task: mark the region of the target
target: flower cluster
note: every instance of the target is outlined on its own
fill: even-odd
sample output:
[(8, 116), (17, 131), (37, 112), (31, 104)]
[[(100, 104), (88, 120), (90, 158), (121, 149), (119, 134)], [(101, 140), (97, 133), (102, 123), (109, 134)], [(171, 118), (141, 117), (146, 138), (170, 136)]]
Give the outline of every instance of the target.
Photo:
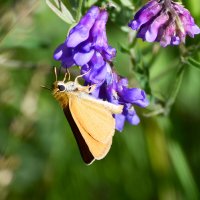
[(108, 15), (107, 11), (96, 6), (92, 6), (75, 27), (71, 29), (64, 43), (58, 46), (54, 53), (54, 59), (60, 61), (61, 61), (63, 67), (70, 67), (74, 65), (82, 66), (81, 71), (89, 71), (87, 78), (87, 81), (93, 83), (98, 83), (104, 81), (106, 76), (106, 61), (112, 61), (116, 54), (116, 49), (108, 45), (106, 34), (106, 23), (108, 19)]
[(122, 114), (117, 114), (114, 116), (116, 121), (116, 128), (118, 131), (122, 131), (124, 126), (125, 121), (127, 121), (131, 124), (133, 125), (137, 125), (140, 121), (139, 117), (137, 115), (133, 105), (136, 105), (140, 107), (144, 107), (148, 106), (149, 102), (146, 97), (146, 95), (144, 91), (138, 88), (128, 88), (128, 82), (127, 78), (123, 78), (121, 77), (115, 72), (110, 68), (110, 72), (107, 76), (105, 81), (99, 89), (98, 99), (99, 98), (106, 100), (110, 102), (118, 105), (119, 104), (124, 106), (124, 108)]
[(81, 74), (86, 74), (83, 76), (86, 85), (91, 85), (96, 84), (96, 89), (91, 95), (97, 98), (102, 99), (115, 104), (119, 105), (124, 105), (123, 113), (114, 116), (116, 120), (116, 129), (122, 132), (125, 120), (134, 125), (137, 125), (140, 121), (134, 109), (133, 104), (141, 107), (145, 107), (149, 104), (144, 91), (140, 89), (136, 88), (128, 88), (128, 81), (126, 78), (122, 78), (115, 73), (110, 65), (113, 59), (116, 55), (116, 50), (112, 47), (108, 45), (106, 33), (106, 23), (108, 19), (108, 14), (106, 10), (93, 6), (88, 11), (81, 19), (77, 25), (73, 28), (71, 30), (64, 43), (58, 46), (54, 53), (54, 59), (60, 61), (63, 67), (67, 68), (72, 66), (77, 65), (81, 67)]
[(161, 46), (165, 47), (168, 45), (178, 45), (182, 42), (185, 42), (186, 35), (189, 35), (190, 37), (194, 37), (194, 35), (200, 33), (200, 28), (195, 24), (194, 20), (189, 11), (185, 8), (179, 3), (174, 2), (170, 0), (150, 0), (147, 4), (142, 7), (135, 15), (134, 19), (128, 25), (134, 30), (138, 30), (137, 37), (143, 39), (143, 41), (154, 42), (154, 41), (159, 42)]

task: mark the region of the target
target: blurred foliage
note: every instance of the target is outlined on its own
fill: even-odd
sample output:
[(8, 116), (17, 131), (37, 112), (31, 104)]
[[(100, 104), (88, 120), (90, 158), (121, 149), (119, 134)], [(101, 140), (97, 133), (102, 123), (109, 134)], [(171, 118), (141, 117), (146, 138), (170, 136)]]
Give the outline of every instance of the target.
[[(54, 61), (52, 57), (54, 49), (65, 39), (69, 26), (52, 12), (44, 1), (34, 0), (0, 1), (0, 137), (0, 200), (6, 200), (46, 199), (50, 200), (65, 199), (96, 199), (177, 200), (195, 200), (200, 199), (200, 170), (200, 133), (200, 66), (200, 35), (196, 35), (195, 39), (187, 38), (185, 46), (161, 48), (158, 44), (151, 44), (135, 39), (135, 33), (126, 27), (128, 22), (139, 7), (147, 1), (139, 0), (116, 0), (110, 1), (113, 5), (108, 8), (110, 19), (107, 25), (108, 38), (112, 46), (116, 47), (118, 51), (117, 57), (114, 62), (116, 69), (120, 74), (129, 78), (131, 86), (140, 86), (148, 93), (151, 104), (146, 111), (138, 109), (141, 120), (140, 125), (136, 127), (126, 124), (124, 132), (115, 134), (111, 150), (105, 159), (96, 162), (90, 166), (85, 166), (81, 159), (72, 133), (61, 109), (50, 93), (42, 88), (41, 85), (51, 86), (55, 78), (53, 74), (52, 65), (60, 65)], [(79, 1), (72, 1), (62, 0), (75, 19), (80, 16), (80, 10), (84, 13), (92, 4), (105, 5), (108, 1), (85, 0), (81, 9)], [(197, 0), (184, 1), (183, 3), (191, 12), (200, 26), (200, 9)], [(76, 76), (76, 69), (71, 69), (72, 75)]]

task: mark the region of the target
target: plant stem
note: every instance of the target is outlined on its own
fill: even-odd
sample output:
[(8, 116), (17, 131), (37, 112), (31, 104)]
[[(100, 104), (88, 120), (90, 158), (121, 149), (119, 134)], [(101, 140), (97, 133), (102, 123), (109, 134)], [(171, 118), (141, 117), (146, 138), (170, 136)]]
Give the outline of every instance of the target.
[(185, 64), (181, 63), (181, 65), (179, 69), (178, 69), (176, 81), (175, 82), (170, 95), (168, 101), (166, 103), (166, 107), (165, 105), (166, 113), (165, 112), (166, 116), (169, 112), (171, 108), (171, 107), (174, 103), (178, 94), (183, 78), (184, 73), (186, 66)]

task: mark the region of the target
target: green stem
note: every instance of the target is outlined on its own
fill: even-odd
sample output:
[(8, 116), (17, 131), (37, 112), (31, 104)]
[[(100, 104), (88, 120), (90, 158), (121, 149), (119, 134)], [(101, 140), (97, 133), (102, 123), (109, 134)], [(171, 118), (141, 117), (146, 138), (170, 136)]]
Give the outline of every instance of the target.
[(84, 0), (79, 0), (79, 3), (77, 11), (76, 21), (78, 22), (81, 16), (81, 12), (83, 1)]
[(198, 69), (200, 69), (200, 62), (190, 57), (188, 59), (188, 64), (193, 66), (194, 67)]
[(166, 103), (166, 110), (165, 114), (168, 114), (171, 108), (171, 107), (174, 103), (178, 94), (183, 78), (184, 73), (186, 66), (185, 64), (181, 64), (181, 65), (177, 73), (177, 77), (173, 87), (171, 93), (167, 102)]

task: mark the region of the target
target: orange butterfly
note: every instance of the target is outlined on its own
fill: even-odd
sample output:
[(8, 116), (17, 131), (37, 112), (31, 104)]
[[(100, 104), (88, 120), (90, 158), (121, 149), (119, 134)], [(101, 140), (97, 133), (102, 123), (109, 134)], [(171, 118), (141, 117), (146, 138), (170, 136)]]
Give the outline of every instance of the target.
[(56, 80), (53, 85), (53, 95), (59, 102), (70, 125), (76, 139), (81, 155), (83, 159), (86, 164), (91, 164), (95, 159), (99, 160), (105, 157), (109, 150), (111, 146), (112, 142), (112, 138), (114, 134), (115, 130), (115, 120), (112, 115), (121, 113), (123, 109), (123, 105), (117, 105), (98, 99), (96, 99), (89, 94), (95, 89), (95, 85), (91, 86), (83, 86), (78, 83), (78, 78), (83, 76), (83, 75), (76, 77), (75, 82), (71, 81), (65, 82), (66, 74), (63, 81), (57, 81), (57, 77), (56, 68), (55, 69)]

